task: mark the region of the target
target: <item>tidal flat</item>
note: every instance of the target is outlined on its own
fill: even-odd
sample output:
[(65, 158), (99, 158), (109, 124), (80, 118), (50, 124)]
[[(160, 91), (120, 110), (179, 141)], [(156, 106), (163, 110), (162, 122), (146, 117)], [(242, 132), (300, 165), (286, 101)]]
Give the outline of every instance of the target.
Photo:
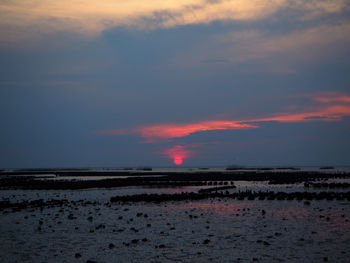
[(204, 181), (200, 184), (188, 185), (134, 185), (106, 188), (68, 189), (25, 189), (13, 187), (2, 187), (0, 194), (1, 205), (0, 230), (0, 262), (181, 262), (347, 262), (350, 255), (350, 212), (349, 175), (342, 173), (337, 175), (331, 174), (326, 178), (323, 173), (318, 176), (295, 182), (280, 182), (261, 180), (238, 180)]

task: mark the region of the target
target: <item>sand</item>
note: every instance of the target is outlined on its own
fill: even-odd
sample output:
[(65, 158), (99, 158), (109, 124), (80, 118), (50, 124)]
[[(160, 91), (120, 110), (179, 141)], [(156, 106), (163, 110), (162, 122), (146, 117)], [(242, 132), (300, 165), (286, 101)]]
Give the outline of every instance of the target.
[[(13, 201), (44, 199), (67, 200), (67, 203), (54, 207), (28, 208), (17, 211), (2, 209), (0, 220), (0, 262), (7, 262), (107, 262), (263, 262), (348, 262), (350, 254), (350, 202), (346, 200), (339, 201), (315, 200), (308, 201), (244, 200), (210, 198), (198, 201), (188, 201), (153, 203), (148, 202), (126, 203), (109, 203), (110, 197), (123, 194), (149, 193), (149, 188), (130, 187), (126, 188), (78, 190), (5, 190), (1, 191), (2, 199), (9, 198)], [(241, 185), (232, 192), (255, 187), (268, 187), (267, 183), (249, 183)], [(185, 189), (179, 188), (155, 188), (152, 193), (177, 193)], [(278, 186), (287, 189), (299, 189), (302, 185), (292, 186)], [(188, 188), (193, 192), (199, 189)], [(80, 200), (84, 201), (71, 203)]]

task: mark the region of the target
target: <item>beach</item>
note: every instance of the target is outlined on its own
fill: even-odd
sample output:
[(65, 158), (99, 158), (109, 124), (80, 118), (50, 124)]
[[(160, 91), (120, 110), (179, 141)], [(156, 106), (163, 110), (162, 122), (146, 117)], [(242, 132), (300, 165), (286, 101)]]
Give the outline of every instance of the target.
[(2, 247), (0, 254), (1, 262), (250, 262), (347, 262), (349, 257), (350, 225), (349, 176), (345, 173), (323, 173), (319, 177), (297, 182), (273, 183), (269, 181), (242, 180), (230, 181), (201, 181), (202, 185), (169, 186), (135, 185), (107, 188), (67, 189), (20, 189), (13, 187), (1, 190), (0, 240)]

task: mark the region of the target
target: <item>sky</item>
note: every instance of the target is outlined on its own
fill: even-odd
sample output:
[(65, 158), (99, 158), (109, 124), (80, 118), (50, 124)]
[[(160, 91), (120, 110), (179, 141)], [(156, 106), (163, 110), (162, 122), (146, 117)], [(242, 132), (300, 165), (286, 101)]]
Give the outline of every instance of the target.
[(289, 166), (350, 165), (350, 0), (101, 0), (0, 0), (0, 158), (0, 168), (136, 167), (215, 166), (241, 165), (248, 166)]

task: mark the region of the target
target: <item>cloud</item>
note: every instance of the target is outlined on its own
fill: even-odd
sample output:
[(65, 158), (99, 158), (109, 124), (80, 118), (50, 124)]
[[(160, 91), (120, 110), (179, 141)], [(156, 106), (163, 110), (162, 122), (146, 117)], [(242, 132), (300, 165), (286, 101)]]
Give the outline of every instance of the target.
[(96, 36), (106, 30), (117, 27), (129, 27), (144, 30), (150, 30), (158, 28), (170, 28), (184, 25), (207, 24), (216, 21), (258, 21), (270, 17), (280, 11), (292, 9), (302, 13), (303, 17), (314, 17), (326, 14), (339, 13), (348, 8), (347, 0), (227, 0), (216, 1), (198, 0), (130, 0), (126, 1), (118, 0), (102, 0), (98, 1), (88, 0), (48, 0), (44, 1), (34, 0), (13, 0), (11, 1), (1, 1), (0, 6), (0, 30), (2, 42), (20, 41), (27, 38), (38, 38), (52, 33), (69, 32), (90, 37)]
[(237, 66), (249, 63), (256, 63), (258, 70), (252, 66), (247, 69), (251, 72), (255, 70), (271, 73), (280, 74), (292, 74), (297, 72), (300, 65), (306, 65), (311, 63), (323, 61), (341, 54), (348, 53), (350, 44), (350, 22), (343, 21), (336, 24), (330, 24), (316, 25), (309, 28), (274, 34), (257, 30), (234, 31), (216, 36), (189, 53), (184, 54), (175, 58), (174, 62), (182, 67), (187, 67), (196, 66), (201, 62), (224, 57), (226, 66)]
[[(252, 124), (248, 124), (240, 123), (236, 121), (207, 121), (185, 124), (163, 124), (150, 126), (146, 126), (130, 130), (128, 134), (138, 134), (142, 137), (146, 139), (146, 142), (153, 142), (163, 140), (167, 140), (175, 138), (179, 138), (187, 136), (194, 133), (203, 131), (220, 130), (246, 129), (251, 128), (257, 128), (258, 126)], [(106, 130), (98, 132), (102, 135), (119, 135), (126, 134), (125, 130)]]
[(129, 130), (108, 130), (98, 132), (102, 135), (112, 135), (135, 134), (144, 138), (148, 143), (155, 142), (166, 141), (171, 139), (185, 137), (195, 133), (206, 131), (254, 129), (259, 128), (259, 123), (270, 122), (290, 123), (324, 121), (339, 121), (346, 116), (350, 116), (350, 105), (349, 96), (334, 92), (330, 93), (324, 93), (324, 96), (317, 96), (310, 98), (316, 102), (320, 102), (322, 104), (312, 105), (308, 107), (312, 109), (296, 108), (295, 112), (288, 112), (275, 114), (265, 117), (249, 119), (231, 120), (212, 120), (190, 123), (164, 124), (145, 126)]
[(301, 10), (305, 10), (305, 14), (303, 18), (306, 19), (310, 19), (321, 16), (326, 13), (330, 14), (334, 13), (338, 13), (345, 9), (348, 9), (349, 5), (349, 4), (348, 0), (325, 0), (321, 1), (317, 0), (311, 0), (307, 1), (301, 0), (290, 1), (290, 7), (293, 8)]
[(325, 93), (321, 93), (320, 95), (316, 96), (313, 97), (313, 100), (324, 103), (332, 103), (337, 102), (350, 103), (350, 96), (345, 95), (337, 92), (327, 92)]

